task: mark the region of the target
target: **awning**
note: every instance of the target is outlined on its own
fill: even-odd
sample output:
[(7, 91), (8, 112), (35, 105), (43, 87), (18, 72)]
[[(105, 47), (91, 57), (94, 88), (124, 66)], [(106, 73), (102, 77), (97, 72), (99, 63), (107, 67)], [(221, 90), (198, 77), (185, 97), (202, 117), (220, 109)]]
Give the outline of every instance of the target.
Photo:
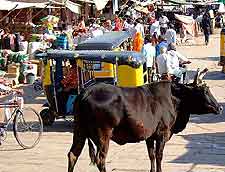
[(69, 9), (71, 10), (69, 11), (73, 11), (72, 12), (77, 14), (81, 14), (81, 5), (76, 3), (74, 3), (70, 1), (66, 1), (65, 6)]
[(186, 0), (169, 0), (169, 2), (176, 4), (187, 4)]
[(64, 0), (50, 0), (52, 1), (46, 0), (1, 0), (0, 10), (7, 10), (9, 11), (13, 9), (33, 8), (46, 8), (47, 5), (47, 8), (58, 8), (52, 5), (58, 5), (67, 7), (69, 9), (73, 12), (79, 14), (81, 13), (81, 5), (76, 3), (74, 3), (68, 0), (64, 3)]
[(192, 24), (194, 21), (193, 17), (191, 16), (182, 15), (174, 14), (176, 19), (182, 22), (183, 23), (188, 24)]
[(96, 6), (97, 10), (102, 10), (104, 7), (105, 9), (105, 7), (109, 0), (93, 0)]
[(159, 0), (148, 0), (144, 2), (142, 2), (139, 0), (130, 0), (132, 1), (136, 3), (136, 4), (144, 7), (149, 5), (153, 4)]
[(7, 11), (14, 9), (30, 8), (32, 7), (36, 8), (35, 7), (39, 8), (44, 7), (42, 8), (46, 7), (47, 4), (49, 4), (49, 2), (35, 3), (18, 2), (14, 2), (7, 0), (1, 0), (0, 10), (9, 10)]

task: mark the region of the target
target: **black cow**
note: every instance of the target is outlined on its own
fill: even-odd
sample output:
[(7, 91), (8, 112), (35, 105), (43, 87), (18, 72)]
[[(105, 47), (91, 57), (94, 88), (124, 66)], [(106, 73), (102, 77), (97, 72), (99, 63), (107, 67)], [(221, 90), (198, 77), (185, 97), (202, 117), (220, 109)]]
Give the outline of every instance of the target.
[[(89, 154), (92, 162), (96, 164), (100, 172), (105, 172), (105, 161), (109, 146), (110, 139), (121, 145), (128, 143), (136, 143), (145, 140), (147, 145), (150, 161), (151, 159), (151, 172), (155, 172), (155, 156), (156, 158), (157, 172), (161, 172), (161, 164), (165, 143), (169, 140), (173, 133), (183, 130), (185, 127), (188, 120), (182, 121), (184, 117), (189, 119), (189, 114), (194, 112), (197, 113), (206, 113), (210, 112), (217, 113), (220, 107), (213, 97), (213, 96), (205, 92), (206, 87), (202, 87), (195, 85), (192, 89), (188, 87), (189, 90), (181, 85), (171, 86), (170, 82), (165, 81), (163, 82), (155, 83), (135, 88), (122, 88), (105, 84), (99, 84), (91, 87), (77, 97), (76, 106), (77, 114), (76, 116), (73, 140), (73, 144), (69, 153), (68, 154), (69, 164), (68, 171), (72, 172), (79, 156), (84, 146), (86, 138), (88, 140), (89, 150)], [(201, 106), (195, 107), (198, 109), (191, 109), (183, 112), (190, 103), (186, 104), (189, 97), (204, 102)], [(180, 96), (179, 92), (182, 92), (183, 90), (187, 97)], [(93, 145), (94, 145), (98, 148), (96, 153)], [(180, 126), (180, 121), (186, 124), (184, 125)], [(156, 142), (156, 151), (154, 148), (154, 142)], [(202, 90), (206, 94), (199, 94)], [(173, 91), (175, 97), (171, 96)]]

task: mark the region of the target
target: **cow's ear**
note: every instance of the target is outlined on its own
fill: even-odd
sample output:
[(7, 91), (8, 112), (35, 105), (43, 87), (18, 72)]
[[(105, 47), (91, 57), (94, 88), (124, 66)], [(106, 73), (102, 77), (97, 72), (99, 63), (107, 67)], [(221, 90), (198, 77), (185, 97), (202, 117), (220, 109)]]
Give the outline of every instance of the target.
[(193, 85), (197, 86), (199, 83), (198, 84), (199, 80), (200, 70), (198, 67), (197, 72), (194, 78)]
[(199, 83), (202, 83), (202, 80), (204, 76), (205, 76), (208, 71), (208, 69), (206, 68), (200, 72), (199, 77)]

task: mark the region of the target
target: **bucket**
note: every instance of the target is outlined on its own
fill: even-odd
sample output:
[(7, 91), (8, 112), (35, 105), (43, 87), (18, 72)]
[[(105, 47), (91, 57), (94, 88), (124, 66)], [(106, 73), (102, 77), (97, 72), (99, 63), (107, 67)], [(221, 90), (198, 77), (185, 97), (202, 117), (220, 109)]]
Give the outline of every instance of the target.
[(35, 80), (35, 75), (31, 73), (28, 73), (26, 76), (26, 80), (27, 84), (33, 84)]

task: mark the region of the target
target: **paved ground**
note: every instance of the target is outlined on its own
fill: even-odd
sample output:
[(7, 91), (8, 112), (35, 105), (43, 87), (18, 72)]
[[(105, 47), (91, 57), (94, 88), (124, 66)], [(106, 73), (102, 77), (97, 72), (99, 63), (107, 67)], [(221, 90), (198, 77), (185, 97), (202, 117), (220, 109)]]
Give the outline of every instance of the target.
[[(173, 137), (166, 145), (163, 163), (164, 172), (225, 172), (225, 115), (218, 116), (210, 115), (197, 116), (193, 115), (185, 131)], [(72, 141), (71, 127), (69, 122), (57, 121), (52, 127), (46, 128), (40, 143), (38, 146), (30, 150), (21, 150), (17, 144), (11, 133), (4, 145), (0, 147), (0, 172), (45, 172), (49, 171), (54, 172), (59, 172), (66, 171), (67, 165), (67, 160), (66, 156)], [(206, 81), (210, 86), (213, 93), (221, 103), (225, 105), (225, 75), (220, 72), (221, 68), (217, 66), (219, 54), (219, 35), (213, 35), (209, 46), (204, 46), (200, 37), (195, 46), (180, 47), (179, 50), (190, 58), (193, 63), (189, 66), (192, 74), (197, 67), (203, 68), (207, 66), (210, 70), (206, 77)], [(124, 146), (119, 146), (111, 142), (110, 149), (107, 160), (107, 167), (108, 171), (123, 172), (147, 172), (150, 166), (146, 148), (144, 142), (137, 144), (128, 144)], [(76, 171), (83, 172), (92, 171), (97, 171), (95, 167), (89, 165), (89, 160), (86, 146), (80, 158), (76, 167)], [(30, 93), (29, 88), (26, 88), (28, 96), (25, 103), (39, 110), (45, 99), (43, 95)]]

